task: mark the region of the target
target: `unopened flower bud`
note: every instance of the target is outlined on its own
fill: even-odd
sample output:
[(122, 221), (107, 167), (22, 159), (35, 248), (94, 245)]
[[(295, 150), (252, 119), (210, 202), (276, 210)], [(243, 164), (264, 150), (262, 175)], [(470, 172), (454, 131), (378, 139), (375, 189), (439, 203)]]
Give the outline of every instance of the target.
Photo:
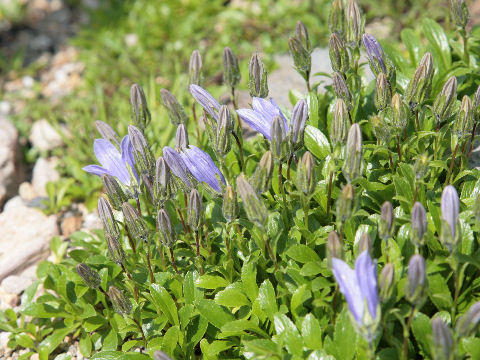
[(331, 62), (332, 69), (336, 72), (338, 72), (342, 74), (346, 74), (350, 67), (349, 60), (349, 55), (345, 46), (340, 36), (336, 33), (331, 33), (329, 40), (329, 54)]
[(381, 210), (381, 214), (379, 222), (378, 232), (380, 237), (385, 240), (389, 239), (392, 235), (394, 230), (394, 211), (391, 202), (387, 201), (382, 204)]
[(153, 182), (154, 179), (151, 176), (147, 174), (142, 174), (142, 178), (141, 187), (142, 194), (144, 194), (150, 203), (155, 204), (155, 198)]
[(469, 136), (473, 128), (473, 123), (474, 119), (473, 114), (473, 108), (471, 100), (466, 94), (462, 100), (461, 106), (455, 121), (453, 127), (452, 131), (457, 135), (459, 139)]
[(376, 89), (374, 99), (374, 103), (377, 109), (378, 110), (382, 110), (386, 108), (390, 105), (391, 99), (391, 93), (390, 86), (386, 77), (384, 73), (380, 72), (377, 77), (376, 84)]
[(392, 294), (394, 282), (394, 265), (391, 263), (387, 263), (382, 270), (380, 275), (379, 288), (379, 296), (383, 303), (389, 300)]
[(470, 14), (467, 5), (464, 0), (450, 0), (450, 10), (451, 16), (453, 19), (457, 27), (464, 31), (467, 25), (470, 18)]
[(369, 34), (363, 34), (363, 43), (367, 52), (368, 57), (369, 61), (370, 67), (374, 75), (377, 76), (381, 73), (387, 74), (387, 68), (385, 64), (385, 55), (381, 46), (374, 36)]
[(411, 217), (411, 240), (413, 244), (417, 247), (421, 247), (424, 243), (424, 235), (427, 230), (427, 221), (425, 208), (423, 206), (420, 202), (416, 202), (412, 208)]
[(278, 163), (282, 161), (288, 154), (287, 147), (287, 142), (285, 124), (284, 120), (280, 116), (276, 115), (273, 119), (271, 127), (271, 149), (274, 160)]
[(342, 0), (333, 0), (330, 11), (328, 22), (329, 29), (331, 33), (336, 33), (343, 37), (346, 31), (345, 19), (343, 5)]
[(436, 117), (437, 124), (450, 118), (454, 109), (457, 96), (457, 81), (455, 76), (451, 76), (446, 82), (443, 87), (441, 91), (437, 96), (435, 100), (433, 105), (432, 110)]
[(311, 55), (309, 51), (304, 47), (300, 39), (296, 37), (290, 37), (288, 40), (290, 51), (293, 58), (294, 64), (297, 71), (305, 80), (308, 80), (311, 69)]
[(231, 112), (226, 105), (222, 105), (219, 111), (219, 118), (216, 130), (215, 150), (218, 155), (223, 157), (231, 150), (232, 140), (232, 135), (231, 135), (234, 125), (232, 118)]
[(401, 96), (396, 92), (392, 97), (391, 102), (391, 122), (393, 129), (395, 129), (397, 133), (401, 133), (407, 125), (408, 115), (408, 108), (402, 100)]
[(363, 171), (362, 146), (362, 136), (360, 126), (356, 123), (351, 126), (347, 137), (347, 141), (345, 149), (345, 154), (344, 163), (342, 169), (343, 173), (345, 177), (349, 183), (357, 178), (362, 175)]
[(336, 96), (344, 101), (349, 111), (353, 109), (352, 101), (352, 97), (344, 78), (343, 77), (340, 73), (336, 72), (333, 75), (333, 86)]
[(141, 86), (137, 84), (132, 84), (130, 91), (130, 101), (132, 108), (132, 119), (135, 125), (144, 130), (149, 123), (151, 119), (151, 115), (149, 110), (147, 104), (146, 98), (143, 90)]
[(452, 185), (448, 185), (442, 192), (441, 203), (442, 229), (440, 236), (440, 240), (451, 252), (460, 240), (459, 223), (459, 199), (457, 191)]
[(417, 156), (417, 158), (414, 164), (413, 170), (415, 175), (415, 179), (418, 180), (422, 179), (427, 173), (429, 169), (429, 159), (426, 153)]
[(176, 236), (175, 231), (171, 224), (170, 218), (167, 211), (163, 208), (161, 208), (158, 213), (157, 218), (157, 227), (160, 232), (160, 239), (163, 245), (168, 248), (172, 248), (176, 240)]
[(129, 298), (124, 294), (125, 293), (114, 286), (110, 286), (108, 292), (109, 299), (112, 303), (115, 312), (121, 315), (127, 315), (131, 313), (132, 307), (131, 300), (130, 302)]
[(153, 176), (154, 171), (155, 167), (155, 161), (154, 157), (142, 132), (134, 126), (130, 125), (128, 127), (128, 134), (134, 150), (134, 154), (137, 166), (140, 171), (140, 174), (143, 175)]
[(125, 260), (125, 253), (118, 239), (114, 237), (107, 233), (105, 236), (107, 243), (108, 248), (112, 261), (118, 264), (119, 265), (124, 264)]
[(191, 55), (189, 65), (189, 84), (201, 85), (201, 83), (203, 80), (202, 73), (202, 69), (203, 65), (201, 56), (198, 50), (194, 50)]
[(368, 232), (363, 232), (360, 237), (358, 241), (357, 248), (357, 254), (361, 254), (362, 252), (367, 251), (371, 256), (372, 250), (372, 242)]
[(351, 43), (353, 48), (359, 46), (362, 36), (364, 32), (365, 23), (365, 19), (362, 17), (361, 12), (356, 0), (349, 0), (346, 11), (346, 23), (347, 31), (346, 35), (347, 41)]
[(163, 157), (159, 157), (156, 162), (155, 178), (154, 189), (154, 197), (157, 203), (161, 206), (169, 199), (175, 194), (175, 185), (172, 178), (170, 169), (168, 165)]
[(304, 153), (304, 154), (301, 160), (298, 164), (296, 175), (296, 183), (298, 190), (302, 192), (306, 196), (312, 195), (315, 189), (316, 184), (315, 175), (315, 168), (314, 159), (311, 153), (308, 151)]
[(115, 210), (121, 210), (121, 205), (129, 199), (118, 182), (115, 177), (104, 173), (101, 177), (102, 182), (109, 199), (110, 203)]
[(165, 352), (157, 350), (158, 351), (155, 351), (153, 355), (154, 359), (155, 360), (172, 360)]
[(333, 145), (339, 144), (343, 144), (346, 138), (347, 134), (347, 126), (349, 115), (347, 107), (345, 103), (342, 98), (337, 98), (333, 113), (333, 117), (330, 130), (330, 140)]
[(406, 99), (412, 111), (416, 109), (418, 105), (424, 102), (430, 95), (432, 84), (434, 71), (432, 54), (426, 53), (422, 58), (419, 65), (416, 69), (412, 78), (410, 81), (406, 91)]
[(165, 89), (161, 89), (160, 94), (162, 102), (165, 107), (167, 111), (168, 116), (172, 124), (176, 126), (180, 124), (188, 124), (188, 117), (182, 105), (178, 101), (174, 95)]
[(122, 206), (122, 210), (125, 220), (125, 222), (131, 235), (135, 240), (147, 242), (150, 235), (150, 231), (147, 224), (134, 207), (130, 204), (126, 202)]
[(225, 187), (225, 193), (223, 198), (223, 202), (222, 213), (227, 222), (230, 222), (236, 218), (238, 214), (238, 205), (237, 196), (233, 187), (229, 185)]
[(328, 235), (327, 242), (327, 256), (329, 264), (331, 264), (331, 259), (334, 258), (342, 259), (343, 257), (343, 247), (338, 235), (335, 231), (331, 231)]
[(272, 152), (269, 150), (265, 152), (251, 177), (250, 176), (249, 182), (255, 190), (258, 195), (265, 192), (269, 189), (274, 167)]
[(119, 148), (120, 148), (120, 144), (121, 140), (119, 136), (112, 127), (108, 124), (102, 121), (96, 119), (95, 124), (95, 125), (102, 138), (114, 144)]
[(100, 196), (98, 202), (97, 210), (104, 229), (104, 232), (109, 234), (114, 237), (118, 238), (120, 235), (120, 233), (112, 211), (110, 206), (107, 200), (102, 196)]
[(248, 83), (250, 94), (253, 98), (254, 97), (266, 98), (268, 94), (267, 73), (261, 60), (258, 53), (254, 53), (250, 61), (249, 66), (249, 83)]
[(451, 359), (451, 354), (453, 346), (453, 339), (450, 330), (443, 320), (439, 317), (437, 317), (432, 320), (433, 340), (433, 350), (432, 348), (433, 359), (438, 360), (447, 360)]
[(469, 337), (475, 334), (478, 328), (480, 321), (480, 301), (473, 304), (465, 314), (464, 314), (457, 320), (455, 329), (456, 331), (456, 335), (460, 337)]
[(86, 286), (92, 289), (96, 289), (100, 287), (101, 283), (101, 279), (99, 274), (95, 271), (93, 270), (87, 265), (83, 263), (79, 263), (76, 267), (76, 271), (80, 277), (81, 277), (84, 282)]
[(188, 133), (186, 127), (183, 123), (182, 123), (178, 125), (175, 138), (175, 147), (177, 151), (182, 151), (186, 149), (188, 147), (189, 143)]
[(304, 48), (309, 52), (311, 51), (311, 45), (307, 29), (305, 25), (302, 21), (297, 21), (295, 30), (296, 36), (301, 42)]
[(308, 116), (308, 107), (307, 103), (304, 99), (300, 99), (296, 104), (292, 112), (291, 120), (290, 124), (289, 139), (290, 145), (293, 151), (297, 150), (303, 145), (304, 137), (304, 130)]
[(238, 176), (236, 181), (237, 185), (237, 190), (239, 195), (242, 200), (245, 211), (248, 219), (252, 222), (258, 225), (263, 228), (265, 225), (268, 213), (267, 209), (261, 199), (257, 195), (253, 188), (244, 177), (243, 175)]
[(337, 201), (337, 207), (336, 205), (337, 213), (337, 219), (343, 222), (347, 220), (351, 215), (353, 210), (354, 200), (354, 190), (352, 184), (346, 184), (343, 188)]
[(236, 87), (240, 81), (241, 76), (238, 64), (237, 59), (230, 47), (225, 47), (223, 53), (223, 81), (228, 87), (232, 89)]
[(395, 129), (393, 129), (384, 111), (383, 111), (379, 113), (379, 115), (375, 114), (369, 118), (375, 137), (382, 143), (387, 144), (389, 143)]
[(427, 286), (426, 265), (425, 260), (420, 254), (416, 254), (411, 257), (408, 266), (408, 277), (405, 289), (405, 295), (408, 301), (418, 307), (422, 306), (426, 299), (428, 291)]
[(198, 230), (198, 228), (202, 225), (203, 219), (203, 204), (201, 196), (196, 189), (192, 189), (190, 193), (189, 201), (188, 205), (187, 218), (188, 223), (194, 230)]

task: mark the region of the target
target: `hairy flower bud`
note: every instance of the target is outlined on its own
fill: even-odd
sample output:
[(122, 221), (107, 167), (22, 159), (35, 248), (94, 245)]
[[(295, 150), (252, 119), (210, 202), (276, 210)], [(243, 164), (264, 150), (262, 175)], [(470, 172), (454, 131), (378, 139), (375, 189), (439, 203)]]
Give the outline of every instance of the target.
[(346, 31), (345, 19), (343, 5), (342, 0), (333, 0), (330, 11), (328, 22), (329, 29), (331, 33), (336, 33), (343, 37)]
[(240, 81), (241, 77), (237, 59), (230, 47), (225, 47), (223, 53), (223, 81), (229, 88), (233, 89), (237, 86)]
[(293, 109), (291, 118), (289, 135), (288, 135), (291, 148), (294, 151), (298, 149), (303, 145), (304, 137), (304, 130), (308, 116), (308, 108), (306, 100), (302, 99), (298, 101)]
[(369, 118), (375, 137), (383, 144), (388, 144), (390, 141), (394, 131), (396, 131), (392, 127), (387, 116), (384, 111), (380, 111), (379, 115), (375, 114)]
[(475, 334), (478, 328), (480, 321), (480, 301), (473, 304), (465, 314), (464, 314), (457, 320), (455, 330), (456, 335), (460, 337), (469, 337)]
[(329, 54), (331, 62), (332, 69), (336, 72), (338, 72), (342, 74), (346, 74), (350, 67), (349, 60), (349, 55), (345, 46), (340, 36), (336, 33), (331, 33), (329, 40)]
[(157, 227), (160, 233), (160, 238), (161, 242), (164, 246), (168, 248), (172, 248), (176, 240), (176, 236), (175, 231), (171, 224), (170, 218), (168, 213), (163, 207), (158, 211), (157, 218)]
[(408, 117), (408, 108), (402, 100), (401, 96), (397, 92), (392, 96), (391, 103), (391, 112), (390, 110), (391, 118), (391, 123), (393, 128), (397, 133), (401, 133), (407, 125)]
[(457, 96), (457, 80), (455, 76), (451, 76), (446, 82), (443, 87), (441, 91), (437, 96), (432, 107), (432, 110), (436, 117), (437, 124), (450, 118), (454, 109)]
[(311, 51), (311, 45), (307, 29), (305, 25), (302, 21), (297, 21), (296, 26), (295, 32), (296, 36), (301, 42), (304, 48), (309, 52)]
[(353, 106), (352, 101), (352, 97), (347, 85), (343, 77), (340, 73), (336, 72), (333, 75), (333, 86), (336, 96), (344, 101), (349, 111), (352, 110)]
[(370, 67), (374, 75), (378, 77), (379, 73), (383, 73), (386, 79), (387, 84), (390, 91), (395, 86), (396, 76), (396, 70), (390, 60), (384, 52), (383, 49), (373, 35), (367, 34), (363, 34), (363, 42), (366, 49), (369, 60)]
[(388, 301), (392, 295), (394, 282), (394, 265), (391, 263), (386, 263), (380, 275), (379, 289), (379, 293), (380, 299), (384, 302)]
[(223, 202), (222, 213), (227, 222), (230, 222), (236, 218), (238, 214), (238, 205), (237, 196), (233, 187), (229, 185), (225, 187), (225, 193), (223, 198)]
[(451, 359), (451, 353), (453, 349), (453, 339), (449, 328), (440, 317), (437, 317), (432, 320), (433, 340), (433, 347), (432, 351), (434, 360), (447, 360)]
[(384, 73), (380, 72), (377, 77), (376, 83), (376, 87), (374, 99), (374, 103), (377, 109), (378, 110), (382, 110), (386, 108), (390, 105), (391, 101), (391, 93), (390, 86), (386, 77)]
[(368, 232), (363, 232), (360, 237), (358, 241), (357, 248), (357, 254), (361, 254), (362, 252), (367, 251), (371, 256), (372, 250), (372, 243), (371, 238)]
[(327, 242), (327, 257), (329, 265), (331, 266), (331, 262), (332, 258), (336, 258), (341, 259), (343, 258), (343, 247), (338, 235), (335, 231), (331, 231), (328, 235)]
[(203, 65), (201, 56), (198, 50), (194, 50), (191, 55), (189, 65), (189, 84), (201, 85), (201, 84), (203, 80), (202, 73), (202, 69)]
[(92, 289), (96, 289), (100, 287), (101, 283), (101, 279), (99, 274), (95, 271), (93, 270), (87, 265), (83, 263), (80, 263), (76, 265), (76, 271), (78, 274), (82, 279), (86, 286)]
[(433, 58), (430, 52), (425, 53), (416, 69), (412, 78), (410, 81), (406, 91), (406, 99), (412, 111), (416, 109), (418, 105), (422, 103), (429, 97), (431, 92), (434, 72), (433, 62)]
[(480, 120), (480, 84), (477, 88), (474, 98), (474, 121), (477, 122)]
[(135, 125), (144, 130), (149, 123), (151, 119), (151, 115), (149, 110), (147, 104), (146, 98), (143, 90), (141, 86), (137, 84), (132, 84), (130, 91), (130, 101), (132, 108), (132, 119)]
[(192, 189), (190, 193), (187, 215), (187, 222), (194, 230), (198, 230), (198, 228), (202, 225), (203, 219), (203, 204), (201, 196), (196, 189)]
[(258, 225), (263, 228), (266, 222), (268, 214), (267, 209), (261, 199), (257, 195), (253, 188), (244, 177), (243, 175), (239, 175), (236, 181), (238, 194), (242, 200), (245, 211), (248, 219), (252, 222)]
[(269, 189), (274, 167), (272, 152), (269, 150), (265, 152), (251, 177), (250, 176), (249, 182), (255, 190), (258, 195), (265, 192)]
[(394, 221), (395, 219), (394, 214), (394, 210), (391, 202), (387, 201), (382, 204), (381, 210), (381, 214), (378, 227), (379, 236), (383, 239), (386, 240), (392, 237), (394, 229)]
[(337, 211), (337, 218), (342, 222), (346, 221), (351, 215), (353, 210), (354, 200), (354, 187), (350, 184), (346, 184), (343, 188), (337, 201), (336, 209)]
[(136, 163), (141, 175), (145, 175), (153, 177), (155, 166), (155, 161), (154, 157), (142, 132), (134, 126), (130, 125), (128, 127), (128, 134), (134, 150), (133, 152), (134, 154)]
[(361, 12), (356, 0), (349, 0), (345, 14), (346, 16), (346, 26), (347, 30), (346, 37), (348, 42), (350, 42), (352, 47), (358, 47), (362, 38), (364, 31), (365, 24), (365, 20), (361, 13)]
[(178, 125), (175, 138), (175, 147), (177, 151), (182, 151), (188, 147), (189, 143), (188, 132), (185, 125), (182, 123)]
[(271, 149), (274, 160), (278, 163), (282, 162), (288, 154), (286, 133), (285, 124), (284, 120), (280, 116), (276, 115), (273, 119), (271, 127)]
[(347, 137), (347, 141), (345, 149), (345, 158), (342, 170), (345, 177), (349, 183), (357, 178), (362, 175), (363, 171), (362, 146), (362, 136), (360, 126), (356, 123), (351, 126)]
[(114, 218), (113, 213), (109, 204), (107, 200), (101, 195), (98, 200), (98, 204), (97, 208), (99, 216), (103, 224), (104, 232), (110, 234), (112, 237), (119, 238), (120, 234), (117, 224)]
[(119, 148), (120, 148), (121, 139), (114, 129), (108, 124), (102, 121), (96, 119), (95, 124), (95, 125), (102, 138), (114, 144)]
[(471, 100), (466, 94), (462, 100), (461, 106), (456, 119), (453, 125), (452, 131), (457, 135), (459, 139), (465, 138), (465, 137), (470, 135), (473, 128), (473, 123), (474, 119), (473, 114), (473, 108)]
[(304, 47), (300, 39), (296, 37), (289, 37), (288, 42), (290, 51), (293, 58), (294, 64), (297, 71), (305, 80), (308, 80), (311, 69), (311, 55), (309, 51)]
[(346, 138), (347, 134), (347, 126), (349, 115), (347, 107), (345, 103), (342, 98), (337, 98), (334, 109), (333, 113), (333, 117), (330, 130), (330, 140), (334, 147), (337, 144), (343, 144)]
[(122, 206), (122, 210), (125, 220), (125, 222), (131, 235), (135, 240), (147, 242), (150, 236), (150, 231), (147, 224), (134, 207), (130, 204), (126, 202)]
[(302, 192), (305, 196), (309, 196), (313, 194), (316, 185), (315, 174), (315, 168), (314, 159), (311, 153), (308, 151), (304, 153), (304, 154), (301, 160), (298, 164), (296, 175), (296, 185), (298, 190)]
[(250, 94), (253, 98), (254, 97), (266, 98), (268, 94), (267, 73), (262, 62), (258, 53), (254, 53), (250, 61), (249, 66), (249, 83), (248, 83)]
[(121, 205), (129, 199), (118, 182), (115, 177), (104, 173), (101, 177), (102, 182), (109, 199), (110, 203), (115, 210), (121, 210)]
[(165, 107), (167, 111), (168, 116), (172, 124), (176, 126), (180, 124), (188, 124), (188, 117), (182, 105), (178, 101), (174, 95), (165, 89), (161, 89), (160, 94), (162, 102)]
[(452, 185), (448, 185), (442, 192), (441, 203), (442, 227), (440, 238), (441, 243), (451, 251), (452, 251), (459, 241), (460, 240), (459, 221), (459, 199), (457, 191)]
[(427, 230), (427, 221), (425, 208), (423, 206), (420, 202), (416, 202), (412, 208), (411, 217), (411, 240), (413, 244), (417, 247), (421, 247), (424, 243), (424, 235)]
[(467, 5), (464, 0), (450, 0), (450, 10), (451, 16), (453, 19), (457, 27), (464, 31), (467, 25), (470, 18), (470, 14)]
[(168, 165), (163, 157), (159, 157), (156, 162), (155, 178), (154, 189), (154, 197), (156, 202), (159, 206), (163, 206), (163, 204), (175, 194), (175, 186), (174, 182), (172, 178), (170, 169)]
[(118, 264), (119, 265), (124, 264), (125, 260), (125, 253), (118, 239), (114, 237), (109, 234), (105, 234), (105, 236), (107, 243), (108, 248), (112, 261)]
[(132, 307), (131, 300), (130, 302), (129, 298), (124, 294), (125, 293), (114, 286), (110, 286), (108, 292), (109, 299), (112, 303), (115, 312), (121, 315), (127, 315), (131, 313)]
[(414, 164), (413, 169), (415, 175), (415, 179), (418, 180), (422, 179), (427, 173), (429, 169), (429, 159), (426, 153), (422, 153), (424, 154), (417, 155), (417, 158)]
[(405, 289), (405, 295), (408, 301), (418, 307), (422, 306), (426, 299), (428, 291), (427, 286), (426, 265), (425, 260), (420, 254), (416, 254), (411, 257), (408, 266), (408, 277)]
[(231, 113), (226, 105), (222, 105), (219, 111), (219, 118), (216, 130), (215, 150), (218, 155), (223, 157), (231, 150), (232, 140), (232, 135), (231, 135), (234, 125)]
[(153, 355), (154, 359), (155, 360), (172, 360), (165, 352), (157, 350), (158, 351), (155, 351)]

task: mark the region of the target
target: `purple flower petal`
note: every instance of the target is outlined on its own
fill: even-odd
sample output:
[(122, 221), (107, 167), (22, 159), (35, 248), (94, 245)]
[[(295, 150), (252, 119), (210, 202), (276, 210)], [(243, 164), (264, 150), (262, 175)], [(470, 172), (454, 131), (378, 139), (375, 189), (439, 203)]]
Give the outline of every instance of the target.
[(109, 174), (108, 170), (98, 165), (89, 165), (84, 167), (83, 166), (82, 170), (95, 175), (100, 176), (104, 174)]
[(264, 136), (269, 140), (271, 139), (271, 120), (270, 122), (258, 113), (253, 110), (249, 109), (240, 109), (236, 111), (240, 118), (255, 131), (260, 133)]
[(225, 183), (225, 179), (211, 158), (208, 154), (197, 147), (192, 145), (190, 145), (185, 151), (180, 154), (185, 164), (191, 173), (199, 182), (203, 182), (207, 183), (210, 187), (219, 192), (222, 190), (216, 176), (217, 173), (220, 177), (223, 183)]
[(378, 61), (382, 69), (382, 72), (386, 73), (387, 71), (383, 58), (384, 54), (383, 50), (381, 46), (372, 34), (364, 34), (363, 39), (364, 45), (367, 51), (367, 54), (372, 65), (377, 71), (376, 66), (374, 59)]
[(130, 185), (130, 176), (128, 172), (125, 164), (119, 151), (108, 141), (104, 139), (96, 139), (94, 142), (94, 151), (97, 158), (104, 168), (108, 170), (111, 175), (117, 177), (119, 181), (120, 181), (126, 185)]
[(189, 88), (192, 95), (195, 99), (203, 108), (210, 116), (218, 122), (218, 112), (221, 106), (217, 100), (207, 91), (201, 87), (192, 83)]
[(362, 304), (366, 297), (368, 309), (373, 319), (377, 318), (376, 317), (378, 301), (377, 280), (376, 267), (376, 263), (373, 263), (367, 250), (364, 250), (358, 257), (355, 264), (355, 270), (358, 283), (362, 296)]
[(358, 284), (356, 272), (349, 267), (345, 262), (333, 257), (332, 262), (333, 273), (342, 293), (346, 299), (350, 310), (357, 322), (361, 324), (364, 310), (364, 304), (360, 288)]
[(187, 172), (187, 168), (180, 154), (170, 147), (166, 146), (163, 149), (163, 156), (167, 164), (174, 175), (179, 178), (191, 189), (192, 185), (188, 177)]
[(138, 181), (139, 179), (135, 169), (135, 158), (133, 152), (133, 146), (128, 135), (127, 135), (125, 136), (124, 136), (121, 142), (122, 157), (123, 163), (128, 164), (132, 170), (133, 173)]
[(447, 222), (450, 228), (452, 239), (455, 239), (456, 227), (458, 221), (459, 213), (459, 201), (458, 194), (456, 190), (452, 185), (448, 185), (442, 192), (441, 203), (441, 207), (442, 219)]

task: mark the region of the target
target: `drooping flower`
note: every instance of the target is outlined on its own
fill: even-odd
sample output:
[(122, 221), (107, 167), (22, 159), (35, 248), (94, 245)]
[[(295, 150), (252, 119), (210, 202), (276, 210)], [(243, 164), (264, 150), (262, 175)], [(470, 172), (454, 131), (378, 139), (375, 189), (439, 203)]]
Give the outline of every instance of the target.
[(188, 176), (187, 172), (188, 170), (180, 154), (170, 147), (166, 146), (163, 149), (163, 157), (173, 174), (183, 182), (188, 188), (192, 188), (192, 184)]
[(203, 108), (214, 120), (218, 122), (218, 113), (221, 106), (219, 102), (207, 91), (201, 87), (192, 83), (189, 87), (190, 92), (194, 98)]
[(262, 134), (269, 140), (271, 139), (271, 128), (273, 120), (275, 116), (280, 116), (283, 120), (285, 124), (285, 131), (288, 132), (287, 120), (273, 99), (269, 101), (262, 98), (254, 97), (252, 100), (252, 109), (241, 109), (237, 110), (237, 113), (243, 121), (249, 125), (253, 130)]
[(205, 152), (194, 145), (191, 145), (180, 154), (182, 160), (192, 175), (200, 182), (205, 182), (213, 189), (219, 192), (222, 191), (217, 177), (218, 176), (225, 185), (225, 180), (222, 174), (209, 155)]
[[(387, 74), (387, 69), (384, 60), (384, 54), (383, 50), (381, 46), (374, 36), (370, 34), (363, 34), (363, 42), (373, 71), (376, 75), (381, 72)], [(381, 69), (377, 68), (380, 67)]]
[(111, 142), (104, 139), (96, 139), (94, 142), (94, 152), (97, 159), (102, 166), (96, 165), (89, 165), (84, 167), (83, 170), (90, 173), (100, 176), (106, 174), (116, 177), (121, 182), (127, 186), (129, 186), (131, 182), (130, 174), (128, 169), (128, 165), (138, 181), (138, 176), (135, 170), (135, 159), (133, 153), (133, 148), (128, 135), (121, 140), (121, 154), (118, 150)]
[[(377, 287), (377, 282), (376, 261), (372, 261), (368, 251), (363, 251), (358, 257), (355, 263), (355, 270), (351, 269), (344, 261), (337, 258), (332, 258), (332, 263), (333, 273), (339, 285), (341, 291), (344, 295), (348, 303), (349, 309), (360, 328), (368, 330), (368, 337), (372, 338), (375, 321), (379, 318), (378, 309), (379, 299)], [(366, 316), (366, 311), (368, 311), (369, 316)]]

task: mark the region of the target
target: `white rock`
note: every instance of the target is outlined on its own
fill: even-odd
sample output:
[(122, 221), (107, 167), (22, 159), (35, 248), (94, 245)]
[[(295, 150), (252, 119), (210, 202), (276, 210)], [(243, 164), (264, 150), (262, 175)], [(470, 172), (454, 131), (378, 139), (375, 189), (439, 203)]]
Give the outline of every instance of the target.
[(47, 196), (46, 187), (47, 183), (51, 181), (55, 181), (59, 179), (59, 175), (56, 169), (58, 163), (58, 159), (54, 158), (49, 158), (48, 160), (44, 158), (39, 158), (35, 164), (33, 171), (32, 182), (32, 186), (37, 196)]
[(85, 216), (84, 217), (84, 221), (82, 225), (82, 228), (88, 230), (102, 229), (103, 226), (101, 221), (97, 213), (90, 213)]
[(22, 84), (24, 88), (30, 89), (34, 86), (35, 80), (30, 76), (24, 76), (22, 79)]
[(29, 201), (34, 199), (38, 196), (35, 190), (32, 185), (28, 182), (24, 182), (19, 186), (18, 193), (23, 200)]
[(63, 145), (63, 139), (54, 127), (45, 119), (42, 119), (35, 122), (32, 127), (29, 138), (34, 147), (41, 151), (47, 151)]
[(5, 205), (4, 210), (0, 215), (0, 250), (0, 282), (9, 275), (20, 274), (21, 271), (48, 257), (50, 241), (53, 236), (58, 235), (58, 229), (56, 215), (47, 216), (38, 209), (27, 207), (18, 195), (10, 200)]
[(33, 265), (26, 269), (19, 275), (12, 275), (8, 276), (1, 282), (1, 286), (3, 290), (7, 293), (20, 295), (23, 291), (35, 281), (36, 277), (36, 271), (37, 265)]
[(6, 101), (0, 101), (0, 115), (7, 116), (5, 115), (9, 115), (12, 109), (12, 105), (8, 102)]

